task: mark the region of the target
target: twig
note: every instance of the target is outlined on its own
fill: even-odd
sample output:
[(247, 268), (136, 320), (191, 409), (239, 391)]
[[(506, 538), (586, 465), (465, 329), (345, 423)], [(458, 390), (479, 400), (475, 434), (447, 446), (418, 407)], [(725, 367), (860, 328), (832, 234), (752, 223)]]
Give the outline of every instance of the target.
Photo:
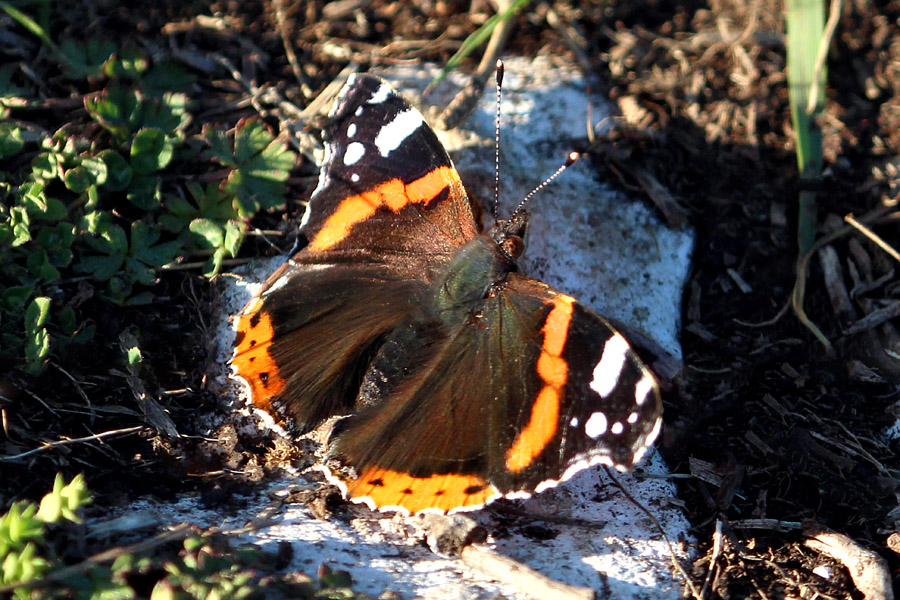
[(813, 78), (809, 93), (809, 97), (806, 109), (808, 115), (813, 115), (816, 110), (816, 99), (818, 95), (818, 91), (820, 75), (825, 66), (828, 50), (839, 20), (841, 11), (841, 0), (831, 0), (829, 16), (820, 42), (814, 70), (815, 75)]
[(283, 0), (274, 0), (274, 6), (276, 10), (276, 18), (279, 32), (285, 52), (286, 57), (290, 65), (295, 78), (300, 86), (300, 91), (306, 99), (312, 97), (313, 92), (306, 83), (295, 52), (289, 37), (286, 17)]
[(867, 600), (893, 600), (894, 598), (890, 574), (885, 560), (878, 554), (862, 547), (850, 537), (836, 532), (826, 531), (811, 531), (806, 534), (811, 537), (804, 542), (807, 547), (829, 556), (842, 563), (847, 569), (855, 585)]
[(717, 566), (717, 561), (723, 546), (722, 523), (721, 519), (717, 519), (715, 529), (713, 535), (713, 547), (705, 580), (700, 593), (702, 598), (705, 598)]
[(844, 217), (844, 220), (865, 235), (889, 255), (900, 263), (900, 253), (889, 245), (879, 236), (866, 226), (855, 219), (852, 214), (849, 214)]
[(670, 558), (675, 569), (684, 579), (686, 587), (694, 597), (699, 600), (701, 597), (696, 587), (688, 574), (676, 556), (675, 550), (664, 529), (654, 514), (634, 498), (617, 477), (613, 474), (612, 470), (604, 466), (603, 468), (607, 475), (616, 485), (626, 498), (649, 518), (656, 528), (665, 542), (670, 552)]
[(573, 586), (556, 581), (512, 559), (479, 544), (472, 544), (462, 549), (460, 557), (464, 564), (516, 589), (520, 592), (542, 600), (591, 600), (596, 598), (595, 590)]
[(70, 445), (76, 443), (93, 441), (117, 435), (123, 435), (136, 432), (145, 428), (143, 425), (108, 431), (84, 437), (58, 440), (53, 442), (48, 442), (39, 447), (16, 455), (8, 456), (0, 456), (0, 462), (9, 462), (22, 459), (28, 456), (42, 452), (61, 446)]

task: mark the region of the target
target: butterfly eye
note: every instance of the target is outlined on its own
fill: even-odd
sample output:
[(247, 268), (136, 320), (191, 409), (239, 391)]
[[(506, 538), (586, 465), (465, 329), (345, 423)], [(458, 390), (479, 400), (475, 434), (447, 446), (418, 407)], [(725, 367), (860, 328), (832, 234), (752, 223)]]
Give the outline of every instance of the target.
[(511, 258), (517, 258), (522, 255), (524, 248), (524, 243), (522, 238), (518, 236), (512, 236), (502, 240), (501, 246), (504, 252)]

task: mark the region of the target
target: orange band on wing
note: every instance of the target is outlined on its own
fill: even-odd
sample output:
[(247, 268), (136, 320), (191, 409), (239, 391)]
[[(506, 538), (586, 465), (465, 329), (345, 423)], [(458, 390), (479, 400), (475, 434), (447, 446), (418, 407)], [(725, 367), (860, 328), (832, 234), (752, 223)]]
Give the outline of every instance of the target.
[(270, 317), (267, 313), (258, 311), (262, 301), (255, 297), (244, 310), (238, 323), (235, 350), (231, 363), (236, 369), (238, 375), (247, 381), (251, 388), (253, 402), (256, 407), (272, 413), (271, 399), (280, 393), (286, 382), (280, 375), (278, 367), (269, 352), (274, 331)]
[(564, 348), (573, 311), (573, 298), (560, 294), (554, 300), (553, 306), (545, 321), (542, 331), (544, 336), (541, 354), (538, 359), (536, 367), (544, 385), (534, 402), (528, 424), (519, 434), (513, 446), (507, 454), (506, 466), (511, 472), (516, 473), (529, 466), (557, 434), (560, 404), (568, 376), (568, 364), (561, 356)]
[(480, 477), (474, 475), (438, 474), (422, 478), (412, 476), (408, 474), (376, 467), (370, 467), (363, 472), (359, 478), (348, 485), (348, 492), (351, 498), (369, 497), (378, 507), (402, 507), (414, 513), (427, 509), (435, 509), (446, 511), (457, 508), (481, 506), (500, 495), (499, 491)]
[(450, 186), (462, 186), (455, 168), (448, 166), (441, 166), (415, 181), (405, 184), (401, 179), (392, 179), (369, 191), (343, 199), (335, 211), (327, 220), (308, 246), (309, 251), (318, 252), (327, 250), (342, 241), (350, 232), (355, 225), (369, 218), (382, 206), (396, 213), (409, 204), (428, 204)]

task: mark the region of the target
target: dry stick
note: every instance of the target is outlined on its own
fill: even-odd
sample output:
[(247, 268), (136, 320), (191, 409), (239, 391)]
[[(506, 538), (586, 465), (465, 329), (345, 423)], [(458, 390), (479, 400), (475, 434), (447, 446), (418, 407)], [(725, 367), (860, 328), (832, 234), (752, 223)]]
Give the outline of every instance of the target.
[[(798, 278), (805, 274), (809, 259), (821, 248), (852, 231), (852, 227), (844, 227), (825, 236), (816, 242), (798, 263)], [(848, 215), (845, 220), (852, 225), (855, 223), (858, 229), (867, 235), (871, 234), (873, 241), (881, 239), (862, 224), (862, 222), (871, 222), (885, 217), (887, 207), (881, 207), (871, 211), (858, 220), (854, 219), (852, 215)], [(777, 322), (785, 313), (791, 304), (792, 298), (796, 290), (772, 319), (759, 323), (746, 322), (734, 319), (736, 323), (748, 327), (761, 327), (770, 326)], [(885, 243), (883, 247), (879, 244), (884, 250), (899, 260), (896, 252)], [(795, 280), (795, 290), (799, 284)], [(886, 217), (891, 218), (893, 213)]]
[(473, 544), (463, 548), (459, 556), (464, 564), (516, 589), (520, 592), (542, 600), (591, 600), (597, 597), (594, 590), (573, 586), (556, 581), (508, 557), (502, 555), (482, 545)]
[(108, 437), (133, 433), (146, 428), (144, 425), (121, 429), (108, 431), (84, 437), (59, 440), (52, 442), (48, 442), (39, 447), (16, 455), (6, 456), (0, 456), (0, 462), (5, 462), (17, 460), (38, 453), (46, 451), (59, 446), (63, 446), (83, 442), (94, 441)]
[(313, 93), (304, 80), (302, 71), (288, 35), (288, 29), (283, 0), (274, 0), (274, 4), (276, 11), (276, 18), (278, 27), (278, 31), (282, 41), (286, 56), (302, 93), (305, 98), (311, 97)]
[(812, 531), (807, 534), (811, 537), (804, 542), (807, 547), (829, 556), (840, 562), (848, 569), (850, 576), (858, 590), (862, 593), (867, 600), (894, 600), (890, 574), (885, 559), (878, 554), (862, 547), (850, 537), (836, 532), (824, 531)]
[(810, 115), (814, 114), (816, 107), (816, 100), (818, 93), (820, 74), (824, 68), (830, 45), (832, 39), (839, 21), (841, 10), (841, 0), (831, 0), (829, 16), (825, 27), (818, 51), (814, 72), (815, 73), (810, 90), (806, 112)]
[(608, 467), (604, 466), (603, 468), (607, 475), (616, 485), (626, 498), (630, 501), (649, 518), (656, 528), (665, 542), (669, 550), (672, 563), (676, 571), (681, 574), (684, 578), (686, 586), (690, 591), (693, 596), (699, 600), (701, 598), (689, 575), (677, 559), (674, 548), (665, 531), (654, 514), (639, 502), (632, 496), (621, 482)]
[(715, 572), (718, 558), (721, 553), (723, 546), (722, 523), (721, 519), (717, 519), (715, 529), (713, 535), (713, 547), (706, 578), (700, 592), (700, 597), (705, 598)]
[(844, 218), (845, 221), (857, 229), (871, 240), (889, 255), (900, 263), (900, 253), (889, 245), (879, 236), (876, 233), (854, 218), (852, 214), (848, 214)]

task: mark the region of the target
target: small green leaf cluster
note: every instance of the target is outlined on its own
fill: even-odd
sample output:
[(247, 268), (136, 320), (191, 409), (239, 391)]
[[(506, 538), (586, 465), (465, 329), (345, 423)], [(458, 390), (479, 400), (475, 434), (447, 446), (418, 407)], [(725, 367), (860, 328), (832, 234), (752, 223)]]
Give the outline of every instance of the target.
[(99, 90), (83, 95), (84, 114), (52, 131), (15, 118), (20, 110), (41, 104), (34, 94), (16, 82), (11, 67), (0, 67), (0, 360), (22, 365), (31, 374), (41, 373), (51, 356), (66, 356), (72, 346), (93, 339), (95, 329), (89, 315), (78, 314), (81, 303), (90, 296), (114, 306), (142, 305), (155, 301), (153, 287), (163, 269), (185, 258), (202, 257), (204, 275), (218, 274), (225, 259), (236, 255), (250, 220), (256, 212), (284, 205), (285, 182), (296, 157), (258, 118), (243, 119), (231, 130), (212, 125), (203, 126), (202, 135), (191, 135), (191, 78), (179, 64), (152, 61), (137, 51), (120, 50), (105, 40), (65, 40), (53, 49), (62, 75), (84, 88)]
[(319, 569), (318, 581), (299, 573), (276, 575), (277, 557), (252, 544), (233, 547), (226, 536), (191, 529), (179, 546), (168, 540), (155, 544), (143, 542), (144, 550), (135, 551), (126, 547), (106, 549), (96, 556), (106, 555), (104, 559), (90, 558), (74, 568), (57, 559), (48, 535), (48, 526), (68, 522), (82, 524), (78, 511), (92, 501), (83, 476), (79, 475), (66, 484), (61, 475), (57, 475), (52, 490), (39, 502), (17, 501), (0, 518), (0, 590), (11, 591), (18, 599), (45, 598), (81, 598), (93, 600), (130, 600), (146, 596), (154, 600), (237, 600), (265, 597), (265, 590), (284, 597), (362, 599), (366, 597), (351, 590), (352, 581), (345, 571), (333, 571), (323, 564)]
[[(81, 524), (77, 511), (91, 501), (83, 476), (79, 475), (66, 485), (62, 476), (58, 474), (51, 492), (44, 496), (39, 505), (26, 501), (14, 502), (8, 512), (0, 517), (0, 585), (20, 584), (37, 580), (51, 568), (51, 563), (39, 554), (43, 544), (47, 525), (66, 520)], [(28, 587), (20, 587), (15, 590), (16, 597), (25, 599), (32, 597)]]

